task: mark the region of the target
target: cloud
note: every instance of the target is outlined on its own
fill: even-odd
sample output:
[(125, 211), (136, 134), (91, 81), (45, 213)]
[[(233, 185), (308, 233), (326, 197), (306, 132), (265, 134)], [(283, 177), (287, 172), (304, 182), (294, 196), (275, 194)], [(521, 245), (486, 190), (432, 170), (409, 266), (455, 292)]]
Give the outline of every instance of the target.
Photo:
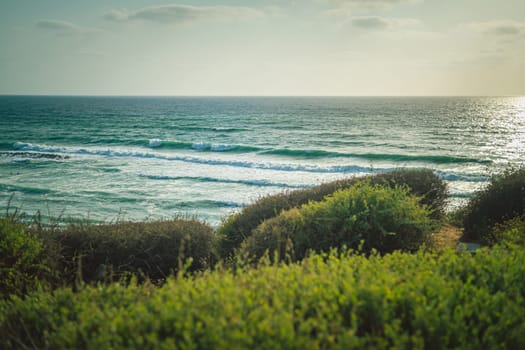
[(325, 2), (329, 2), (335, 4), (338, 8), (359, 9), (383, 9), (391, 7), (397, 5), (405, 3), (412, 3), (420, 1), (418, 0), (324, 0)]
[(360, 17), (352, 17), (348, 19), (347, 24), (355, 28), (363, 30), (377, 31), (382, 30), (391, 30), (396, 29), (407, 26), (416, 25), (420, 23), (417, 19), (410, 19), (388, 18), (377, 16), (362, 16)]
[(474, 22), (467, 24), (469, 28), (482, 33), (500, 37), (513, 37), (521, 35), (525, 35), (525, 22), (522, 22), (510, 20), (493, 20), (495, 21), (478, 22)]
[(58, 32), (76, 32), (80, 31), (80, 27), (79, 27), (74, 24), (70, 22), (58, 20), (39, 20), (36, 24), (37, 27), (43, 29), (50, 30)]
[(372, 16), (368, 17), (360, 17), (349, 19), (352, 26), (364, 29), (377, 30), (387, 29), (390, 24), (388, 20), (384, 18), (376, 16)]
[(176, 23), (199, 20), (220, 19), (218, 20), (233, 19), (241, 19), (239, 20), (261, 18), (265, 16), (265, 12), (249, 7), (219, 6), (196, 6), (173, 4), (172, 5), (152, 6), (140, 9), (136, 11), (132, 12), (125, 10), (114, 10), (106, 13), (104, 17), (109, 20), (116, 21), (127, 21), (138, 20), (162, 23)]
[(67, 21), (59, 20), (55, 20), (43, 19), (36, 22), (36, 26), (37, 28), (54, 32), (58, 35), (67, 35), (90, 34), (97, 33), (102, 31), (102, 30), (95, 28), (82, 27)]

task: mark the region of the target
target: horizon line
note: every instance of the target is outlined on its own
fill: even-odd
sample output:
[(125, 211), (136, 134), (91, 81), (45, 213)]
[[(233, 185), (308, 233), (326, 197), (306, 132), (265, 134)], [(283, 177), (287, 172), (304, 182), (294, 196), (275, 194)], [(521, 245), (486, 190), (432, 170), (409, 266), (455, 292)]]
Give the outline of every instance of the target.
[(367, 97), (371, 98), (378, 97), (384, 97), (399, 98), (408, 97), (415, 98), (419, 97), (423, 98), (434, 97), (511, 97), (525, 97), (525, 94), (521, 95), (467, 95), (469, 94), (461, 95), (390, 95), (386, 94), (382, 95), (311, 95), (230, 95), (215, 95), (211, 94), (207, 95), (173, 94), (38, 94), (0, 93), (0, 97), (152, 97), (163, 98), (161, 97), (171, 98), (179, 97), (186, 98), (261, 98), (263, 97), (274, 98), (333, 98), (337, 97), (344, 98), (356, 97), (363, 98)]

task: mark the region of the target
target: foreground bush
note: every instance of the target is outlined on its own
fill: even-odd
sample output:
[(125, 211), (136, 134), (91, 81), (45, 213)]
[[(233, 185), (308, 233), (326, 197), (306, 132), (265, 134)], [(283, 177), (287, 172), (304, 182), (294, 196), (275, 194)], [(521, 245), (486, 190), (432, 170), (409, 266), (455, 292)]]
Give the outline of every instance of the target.
[[(242, 211), (229, 217), (219, 228), (217, 232), (221, 240), (221, 256), (226, 257), (232, 253), (234, 249), (238, 248), (245, 239), (251, 235), (253, 230), (265, 220), (279, 215), (282, 211), (297, 207), (312, 201), (321, 201), (326, 196), (338, 190), (348, 188), (364, 178), (350, 178), (343, 180), (327, 183), (311, 188), (282, 193), (261, 198), (253, 204), (245, 207)], [(433, 218), (442, 217), (448, 196), (447, 187), (444, 181), (428, 169), (406, 169), (368, 176), (364, 179), (368, 179), (374, 184), (387, 184), (392, 187), (403, 185), (408, 186), (410, 192), (415, 195), (421, 197), (421, 203), (427, 205), (431, 209)]]
[(461, 240), (479, 242), (486, 245), (494, 243), (496, 239), (493, 235), (493, 227), (508, 220), (521, 215), (525, 213), (525, 168), (506, 170), (503, 174), (494, 176), (488, 186), (483, 190), (478, 193), (469, 201), (464, 218), (464, 234)]
[(48, 271), (46, 264), (46, 259), (44, 243), (41, 238), (27, 231), (25, 226), (15, 221), (17, 220), (10, 217), (0, 218), (0, 298), (12, 293), (20, 295), (24, 294), (38, 286)]
[(85, 281), (117, 280), (126, 275), (133, 274), (143, 276), (154, 280), (166, 278), (170, 274), (178, 271), (183, 266), (189, 263), (189, 271), (204, 269), (214, 262), (216, 258), (216, 242), (212, 227), (196, 220), (175, 219), (171, 220), (144, 222), (121, 222), (113, 224), (96, 225), (88, 224), (73, 225), (44, 234), (50, 239), (58, 243), (61, 256), (60, 264), (64, 274), (64, 278), (69, 284), (80, 278)]
[(513, 218), (500, 224), (496, 224), (492, 229), (491, 236), (493, 240), (491, 243), (494, 244), (498, 243), (505, 244), (515, 244), (525, 248), (525, 215), (517, 217)]
[(281, 259), (287, 255), (293, 260), (302, 259), (310, 249), (318, 252), (327, 251), (331, 248), (340, 248), (344, 246), (355, 249), (361, 247), (365, 253), (375, 249), (384, 254), (396, 250), (415, 251), (428, 239), (433, 228), (429, 209), (419, 204), (419, 198), (409, 194), (408, 189), (404, 187), (388, 187), (384, 185), (373, 185), (368, 181), (356, 184), (347, 189), (337, 191), (320, 202), (314, 202), (282, 212), (279, 216), (266, 220), (255, 229), (252, 234), (243, 244), (241, 252), (248, 257), (259, 259), (267, 250), (272, 258), (276, 252)]
[(0, 347), (7, 349), (35, 348), (44, 349), (261, 349), (493, 349), (525, 349), (525, 250), (511, 248), (483, 250), (475, 254), (457, 254), (449, 250), (438, 255), (421, 252), (414, 254), (396, 253), (382, 257), (374, 255), (368, 258), (347, 254), (309, 257), (298, 264), (264, 266), (254, 269), (209, 272), (194, 278), (169, 279), (162, 287), (112, 284), (108, 286), (86, 287), (77, 293), (65, 289), (50, 293), (39, 292), (25, 299), (14, 298), (0, 303)]

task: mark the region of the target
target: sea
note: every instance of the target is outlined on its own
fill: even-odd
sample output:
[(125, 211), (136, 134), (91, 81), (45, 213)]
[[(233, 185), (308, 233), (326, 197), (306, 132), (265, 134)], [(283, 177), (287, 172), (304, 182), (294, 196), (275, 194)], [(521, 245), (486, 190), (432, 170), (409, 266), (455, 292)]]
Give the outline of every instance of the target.
[(520, 166), (525, 159), (525, 97), (116, 97), (0, 96), (0, 210), (4, 213), (18, 211), (53, 222), (76, 220), (99, 222), (131, 221), (194, 217), (216, 226), (228, 216), (266, 195), (314, 186), (327, 181), (406, 168), (430, 168), (448, 184), (450, 193), (449, 210), (462, 205), (477, 191), (486, 186), (491, 176), (511, 166)]

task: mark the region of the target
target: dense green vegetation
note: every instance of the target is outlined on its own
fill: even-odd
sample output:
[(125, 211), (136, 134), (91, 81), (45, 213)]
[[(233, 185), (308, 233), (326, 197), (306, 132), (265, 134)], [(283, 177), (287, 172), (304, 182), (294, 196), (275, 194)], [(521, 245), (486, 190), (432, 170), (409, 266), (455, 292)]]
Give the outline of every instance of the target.
[[(53, 349), (78, 348), (179, 348), (183, 349), (236, 348), (299, 349), (334, 348), (413, 348), (420, 349), (465, 348), (525, 348), (525, 217), (522, 192), (525, 187), (525, 169), (516, 169), (498, 176), (465, 207), (447, 216), (443, 212), (446, 196), (446, 185), (428, 170), (401, 171), (322, 185), (315, 188), (266, 197), (226, 221), (217, 235), (209, 225), (192, 219), (179, 219), (144, 222), (119, 222), (101, 225), (79, 224), (44, 226), (37, 221), (24, 225), (16, 214), (0, 218), (0, 349), (36, 348)], [(464, 238), (490, 245), (471, 254), (431, 245), (441, 224), (462, 223), (465, 228)], [(225, 253), (221, 262), (218, 247)]]
[(525, 213), (525, 168), (515, 169), (511, 168), (500, 174), (493, 176), (488, 186), (473, 197), (465, 210), (463, 222), (464, 224), (464, 233), (463, 240), (479, 242), (486, 245), (497, 243), (497, 238), (494, 234), (493, 230), (495, 226)]
[(178, 219), (143, 222), (120, 222), (100, 225), (75, 223), (65, 226), (44, 227), (34, 223), (28, 226), (21, 224), (20, 219), (15, 216), (0, 218), (0, 291), (4, 296), (11, 293), (22, 294), (37, 287), (75, 286), (84, 282), (103, 282), (120, 281), (134, 276), (142, 280), (161, 281), (183, 269), (188, 273), (212, 267), (218, 260), (217, 249), (217, 238), (211, 226), (193, 219)]
[(7, 216), (0, 219), (0, 295), (7, 295), (11, 293), (23, 294), (37, 287), (48, 273), (47, 262), (47, 258), (43, 240), (36, 235), (29, 232), (24, 225), (18, 223), (16, 217)]
[(373, 184), (384, 184), (392, 187), (406, 185), (411, 193), (419, 197), (421, 204), (427, 205), (431, 209), (433, 218), (442, 218), (448, 196), (446, 183), (429, 169), (404, 169), (390, 172), (371, 175), (364, 178), (350, 178), (338, 181), (327, 183), (311, 188), (281, 193), (264, 197), (244, 208), (239, 213), (232, 215), (224, 221), (216, 232), (221, 239), (221, 256), (226, 257), (232, 254), (235, 249), (239, 247), (246, 238), (252, 235), (253, 231), (265, 220), (277, 216), (284, 210), (299, 207), (311, 201), (321, 201), (328, 195), (332, 194), (338, 190), (351, 187), (357, 182), (368, 179)]
[(55, 247), (59, 267), (62, 274), (62, 279), (70, 283), (80, 279), (87, 281), (117, 280), (131, 274), (154, 280), (163, 279), (187, 265), (187, 270), (191, 272), (204, 269), (211, 266), (217, 261), (216, 244), (216, 237), (211, 226), (192, 219), (176, 219), (146, 222), (119, 222), (112, 224), (97, 225), (83, 224), (72, 224), (63, 228), (55, 228), (51, 230), (42, 230), (38, 232), (49, 241), (56, 242)]
[(337, 191), (322, 201), (308, 203), (299, 208), (290, 209), (273, 218), (265, 220), (253, 231), (251, 236), (243, 243), (242, 252), (244, 256), (260, 258), (267, 250), (272, 258), (277, 253), (279, 257), (288, 256), (293, 261), (302, 259), (308, 251), (325, 252), (331, 248), (344, 246), (355, 249), (359, 247), (366, 253), (376, 248), (381, 254), (397, 250), (414, 251), (427, 241), (434, 227), (430, 215), (430, 210), (419, 203), (419, 198), (411, 195), (406, 187), (391, 187), (377, 184), (373, 185), (369, 181), (359, 182), (349, 188)]
[(0, 303), (0, 337), (4, 349), (32, 348), (57, 349), (69, 348), (206, 349), (296, 349), (339, 348), (343, 349), (384, 348), (444, 349), (459, 348), (498, 348), (519, 349), (525, 347), (525, 250), (516, 247), (496, 248), (473, 254), (448, 251), (437, 254), (421, 252), (410, 254), (397, 252), (383, 256), (373, 255), (367, 257), (350, 253), (312, 256), (297, 264), (263, 265), (253, 268), (207, 272), (192, 278), (170, 278), (164, 286), (114, 284), (104, 287), (85, 287), (76, 292), (62, 288), (53, 293), (37, 292), (24, 299), (15, 297)]
[(491, 236), (494, 242), (505, 244), (511, 243), (512, 244), (516, 244), (525, 247), (525, 215), (521, 215), (513, 218), (504, 222), (500, 224), (496, 224), (492, 229)]

